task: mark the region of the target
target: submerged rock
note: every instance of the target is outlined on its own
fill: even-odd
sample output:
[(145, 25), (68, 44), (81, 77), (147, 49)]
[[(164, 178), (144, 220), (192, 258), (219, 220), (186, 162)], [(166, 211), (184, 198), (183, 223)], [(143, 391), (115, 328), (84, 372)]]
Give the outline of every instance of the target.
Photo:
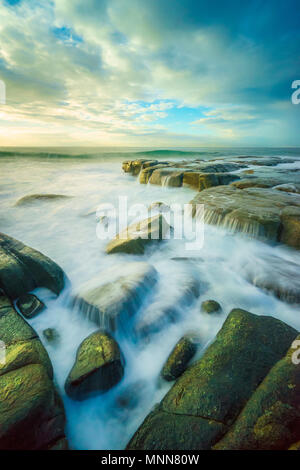
[(60, 336), (56, 329), (54, 328), (48, 328), (44, 330), (43, 331), (43, 335), (48, 342), (51, 343), (55, 343), (59, 341)]
[(149, 211), (156, 211), (162, 213), (166, 212), (167, 213), (171, 211), (170, 206), (162, 202), (153, 202), (149, 207)]
[(32, 195), (27, 195), (21, 198), (17, 201), (15, 205), (17, 206), (26, 205), (33, 203), (37, 201), (43, 201), (48, 202), (53, 200), (66, 199), (73, 197), (71, 196), (56, 194), (30, 194)]
[(48, 449), (54, 446), (59, 440), (64, 439), (64, 432), (65, 418), (63, 405), (52, 382), (53, 372), (51, 362), (46, 351), (35, 332), (14, 309), (7, 297), (1, 297), (0, 306), (0, 338), (5, 344), (5, 362), (0, 362), (0, 449), (19, 450), (37, 450)]
[(34, 317), (44, 310), (45, 306), (43, 302), (36, 297), (35, 295), (31, 294), (24, 294), (17, 300), (16, 304), (18, 308), (22, 314), (25, 318), (30, 319)]
[(289, 193), (285, 193), (271, 189), (258, 188), (238, 189), (231, 186), (220, 186), (216, 188), (207, 189), (198, 194), (191, 202), (193, 209), (193, 214), (197, 216), (197, 204), (204, 204), (204, 219), (206, 223), (223, 226), (235, 232), (242, 232), (254, 238), (258, 238), (267, 241), (280, 241), (296, 248), (300, 247), (300, 200), (298, 196)]
[(114, 239), (110, 241), (106, 248), (106, 252), (109, 254), (117, 253), (138, 254), (143, 254), (148, 245), (168, 237), (170, 229), (169, 225), (161, 214), (159, 214), (134, 224), (128, 227), (122, 232), (117, 235)]
[(235, 309), (230, 313), (214, 341), (207, 349), (202, 358), (189, 367), (176, 382), (157, 408), (146, 418), (129, 443), (127, 448), (149, 450), (155, 449), (166, 450), (210, 449), (227, 431), (237, 418), (249, 399), (277, 361), (286, 353), (291, 343), (297, 337), (297, 331), (284, 323), (271, 317), (258, 316), (240, 309)]
[(92, 396), (98, 393), (102, 393), (108, 390), (117, 384), (122, 378), (124, 374), (124, 359), (117, 342), (107, 332), (101, 331), (97, 331), (84, 340), (79, 347), (77, 351), (75, 363), (69, 374), (65, 384), (65, 388), (67, 395), (76, 400), (83, 400)]
[(202, 311), (209, 314), (217, 313), (221, 313), (222, 312), (222, 308), (220, 304), (217, 302), (213, 300), (207, 300), (201, 303), (201, 311)]
[(196, 335), (188, 334), (180, 339), (171, 352), (166, 361), (162, 369), (161, 374), (162, 378), (168, 381), (172, 381), (178, 378), (186, 369), (191, 359), (193, 358), (197, 351), (199, 340)]
[[(284, 357), (273, 366), (263, 381), (258, 387), (249, 400), (232, 427), (225, 436), (214, 448), (220, 450), (287, 450), (292, 444), (300, 439), (300, 369), (299, 365), (293, 362), (292, 357), (296, 349), (292, 346)], [(297, 339), (300, 345), (300, 335)]]
[(0, 232), (0, 286), (9, 298), (14, 299), (38, 287), (46, 287), (58, 295), (64, 286), (64, 274), (61, 268), (49, 258), (37, 251), (25, 245), (19, 241)]
[[(157, 271), (150, 264), (143, 262), (133, 262), (123, 266), (117, 267), (102, 273), (100, 277), (93, 279), (79, 291), (74, 300), (74, 304), (93, 321), (99, 326), (115, 331), (118, 327), (122, 327), (127, 324), (128, 319), (134, 315), (157, 280)], [(112, 274), (122, 272), (122, 276), (116, 277), (111, 281), (102, 285), (103, 279), (112, 277)]]

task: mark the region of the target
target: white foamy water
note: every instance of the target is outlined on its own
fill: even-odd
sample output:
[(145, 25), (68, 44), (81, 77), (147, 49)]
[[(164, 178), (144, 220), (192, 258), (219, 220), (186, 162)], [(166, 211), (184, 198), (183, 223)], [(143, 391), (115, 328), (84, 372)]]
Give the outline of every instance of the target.
[[(0, 165), (1, 230), (49, 256), (63, 268), (70, 281), (58, 299), (46, 290), (37, 290), (37, 294), (47, 304), (47, 309), (30, 322), (39, 334), (52, 359), (57, 384), (65, 404), (67, 417), (67, 435), (74, 449), (122, 449), (155, 403), (163, 397), (170, 385), (159, 381), (159, 372), (169, 352), (182, 335), (192, 329), (200, 335), (201, 348), (198, 353), (198, 358), (220, 328), (232, 308), (243, 308), (257, 314), (275, 316), (300, 330), (300, 318), (298, 308), (287, 304), (264, 292), (248, 282), (248, 267), (259, 266), (259, 272), (270, 276), (269, 262), (271, 257), (279, 276), (288, 261), (293, 261), (293, 268), (299, 275), (300, 253), (286, 247), (266, 245), (225, 231), (216, 227), (206, 226), (204, 247), (194, 255), (194, 261), (184, 260), (192, 254), (185, 251), (185, 240), (168, 240), (140, 256), (104, 254), (107, 241), (97, 239), (95, 210), (100, 203), (118, 203), (118, 196), (128, 196), (128, 205), (141, 202), (148, 205), (159, 200), (167, 204), (189, 202), (195, 194), (191, 189), (140, 185), (134, 177), (122, 173), (120, 162), (130, 155), (109, 159), (91, 159), (1, 158)], [(128, 330), (115, 333), (126, 360), (125, 375), (121, 383), (105, 394), (80, 402), (71, 401), (64, 393), (64, 382), (74, 362), (76, 350), (82, 340), (98, 328), (75, 309), (70, 308), (70, 296), (93, 277), (99, 277), (101, 283), (106, 283), (105, 271), (114, 269), (122, 275), (122, 266), (137, 260), (147, 261), (158, 270), (158, 282), (135, 317), (137, 323), (154, 303), (158, 308), (176, 303), (178, 316), (175, 323), (169, 323), (148, 341), (137, 340), (134, 334), (134, 322), (128, 326)], [(178, 303), (178, 293), (190, 275), (200, 284), (200, 297), (193, 302), (189, 299), (183, 305)], [(17, 207), (13, 206), (19, 197), (35, 193), (51, 193), (69, 195), (70, 199), (43, 201)], [(210, 316), (200, 312), (200, 303), (208, 299), (216, 299), (224, 308), (222, 315)], [(50, 327), (56, 328), (60, 335), (59, 344), (51, 346), (43, 340), (42, 331)], [(126, 393), (130, 398), (130, 409), (121, 407), (117, 397)]]

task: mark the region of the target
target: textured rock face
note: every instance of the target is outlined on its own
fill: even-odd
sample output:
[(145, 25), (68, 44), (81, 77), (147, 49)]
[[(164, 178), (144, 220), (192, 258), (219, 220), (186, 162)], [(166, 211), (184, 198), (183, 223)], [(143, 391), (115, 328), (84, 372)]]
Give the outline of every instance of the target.
[(204, 216), (206, 223), (223, 226), (233, 231), (242, 232), (254, 238), (258, 238), (263, 240), (280, 241), (294, 247), (300, 247), (300, 201), (297, 195), (282, 192), (272, 189), (255, 188), (243, 189), (243, 190), (228, 186), (218, 186), (220, 187), (205, 190), (198, 194), (191, 202), (194, 206), (194, 215), (195, 213), (196, 204), (204, 204)]
[(45, 287), (51, 290), (56, 294), (60, 293), (64, 286), (64, 274), (61, 268), (49, 258), (37, 251), (25, 245), (17, 240), (0, 232), (0, 286), (9, 298), (14, 299), (38, 287)]
[[(285, 356), (275, 364), (266, 377), (256, 390), (239, 416), (234, 425), (226, 435), (215, 447), (215, 449), (264, 450), (283, 450), (289, 448), (289, 446), (300, 439), (300, 365), (293, 362), (292, 357), (295, 351), (295, 347), (291, 347)], [(296, 339), (300, 342), (300, 335)]]
[(113, 332), (118, 327), (122, 327), (130, 317), (132, 317), (137, 310), (141, 305), (144, 299), (155, 283), (157, 279), (157, 272), (152, 266), (144, 262), (129, 262), (126, 267), (122, 266), (117, 271), (118, 273), (122, 272), (122, 276), (119, 276), (112, 281), (105, 284), (101, 284), (105, 278), (109, 278), (116, 272), (115, 268), (102, 274), (100, 278), (96, 278), (90, 281), (77, 295), (74, 302), (80, 309), (87, 316), (99, 326), (107, 328)]
[(172, 381), (179, 377), (185, 370), (189, 362), (193, 357), (197, 351), (198, 341), (197, 337), (191, 334), (187, 334), (180, 339), (171, 352), (164, 365), (162, 369), (161, 374), (162, 378), (168, 381)]
[(51, 363), (47, 353), (34, 331), (21, 317), (14, 309), (7, 297), (0, 297), (0, 338), (5, 344), (6, 361), (0, 364), (0, 449), (34, 450), (51, 448), (64, 438), (64, 432), (65, 418), (63, 405), (52, 382), (53, 373)]
[(170, 229), (169, 225), (166, 221), (162, 214), (159, 214), (127, 227), (124, 231), (117, 235), (115, 239), (111, 240), (105, 249), (108, 254), (118, 253), (137, 254), (143, 254), (147, 246), (152, 243), (160, 241), (165, 237), (166, 237)]
[(219, 313), (223, 312), (222, 311), (221, 305), (217, 302), (213, 300), (207, 300), (201, 303), (201, 311), (202, 311), (209, 314)]
[(236, 309), (230, 313), (214, 342), (208, 348), (202, 358), (186, 370), (167, 394), (160, 404), (145, 420), (133, 437), (128, 445), (128, 449), (209, 449), (220, 440), (237, 418), (251, 397), (272, 368), (286, 353), (290, 345), (297, 335), (297, 331), (282, 322), (271, 317), (257, 316), (245, 311)]
[(65, 388), (67, 394), (72, 398), (76, 400), (83, 400), (98, 393), (107, 391), (119, 382), (123, 376), (124, 372), (124, 359), (117, 343), (109, 334), (103, 331), (99, 331), (94, 333), (84, 340), (79, 347), (77, 353), (75, 363), (66, 381)]

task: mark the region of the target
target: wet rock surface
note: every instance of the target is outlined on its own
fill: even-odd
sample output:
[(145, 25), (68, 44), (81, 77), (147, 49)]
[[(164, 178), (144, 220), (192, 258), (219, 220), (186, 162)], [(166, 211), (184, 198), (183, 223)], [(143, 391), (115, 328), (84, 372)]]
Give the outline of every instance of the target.
[[(129, 443), (127, 449), (157, 449), (168, 450), (209, 449), (217, 443), (226, 433), (238, 418), (243, 409), (255, 394), (263, 380), (267, 377), (270, 371), (286, 354), (291, 344), (297, 336), (297, 331), (284, 323), (271, 317), (257, 316), (244, 310), (236, 309), (230, 313), (215, 340), (207, 349), (202, 358), (189, 367), (176, 382), (158, 406), (146, 418)], [(291, 421), (295, 420), (299, 411), (295, 410)], [(295, 432), (291, 437), (291, 443), (295, 441)], [(283, 387), (287, 390), (286, 382), (282, 382)], [(292, 390), (291, 400), (295, 396)]]
[(207, 300), (201, 303), (201, 311), (206, 313), (209, 314), (221, 313), (222, 312), (222, 308), (220, 304), (214, 300)]
[(7, 296), (13, 299), (17, 298), (31, 291), (37, 287), (46, 287), (58, 295), (64, 287), (65, 280), (63, 271), (56, 263), (49, 258), (38, 251), (25, 245), (19, 241), (0, 232), (0, 286)]
[(189, 333), (182, 337), (175, 346), (168, 357), (162, 369), (161, 374), (162, 378), (167, 381), (172, 381), (177, 379), (186, 369), (190, 361), (196, 353), (199, 345), (199, 339), (196, 334)]
[(102, 393), (108, 390), (118, 383), (122, 378), (124, 374), (124, 370), (125, 360), (117, 342), (112, 337), (110, 334), (104, 331), (97, 331), (84, 340), (81, 344), (78, 349), (74, 366), (70, 372), (65, 384), (66, 393), (74, 400), (83, 400), (98, 393)]
[(32, 195), (27, 195), (21, 198), (17, 201), (15, 205), (18, 206), (23, 206), (32, 204), (39, 201), (44, 202), (50, 202), (54, 200), (61, 200), (68, 199), (72, 196), (63, 195), (59, 194), (30, 194)]
[(22, 314), (25, 318), (30, 319), (34, 317), (44, 310), (45, 306), (43, 302), (36, 297), (35, 295), (31, 294), (24, 294), (17, 300), (16, 304), (18, 308)]
[(51, 363), (48, 355), (36, 333), (14, 309), (8, 298), (3, 296), (0, 300), (0, 338), (5, 344), (6, 361), (0, 363), (0, 449), (28, 450), (49, 449), (64, 438), (65, 415), (63, 405), (53, 383), (53, 372)]

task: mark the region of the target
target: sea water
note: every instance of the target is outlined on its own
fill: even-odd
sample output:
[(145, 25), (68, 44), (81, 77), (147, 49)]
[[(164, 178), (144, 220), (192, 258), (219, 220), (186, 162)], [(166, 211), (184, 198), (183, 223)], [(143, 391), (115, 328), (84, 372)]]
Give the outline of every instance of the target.
[[(110, 203), (117, 207), (119, 195), (127, 197), (129, 206), (141, 202), (147, 205), (159, 201), (169, 204), (187, 204), (196, 193), (190, 188), (171, 188), (149, 185), (140, 185), (135, 177), (121, 171), (122, 160), (144, 157), (164, 160), (213, 159), (228, 159), (232, 156), (244, 155), (269, 156), (277, 155), (295, 159), (296, 163), (282, 163), (281, 168), (299, 168), (300, 152), (296, 149), (180, 149), (149, 152), (141, 149), (119, 149), (113, 152), (109, 149), (3, 149), (0, 153), (0, 230), (47, 255), (62, 267), (68, 278), (66, 287), (58, 298), (45, 289), (37, 289), (36, 294), (45, 302), (47, 309), (29, 322), (40, 336), (52, 360), (56, 382), (66, 408), (67, 422), (66, 434), (73, 449), (123, 449), (137, 428), (154, 405), (161, 400), (171, 385), (160, 380), (159, 375), (163, 364), (172, 348), (182, 335), (191, 330), (196, 331), (200, 339), (200, 346), (195, 360), (201, 356), (220, 328), (232, 308), (242, 308), (259, 315), (271, 315), (300, 330), (300, 318), (298, 308), (281, 301), (249, 283), (245, 266), (259, 266), (260, 271), (270, 276), (270, 255), (278, 273), (290, 261), (294, 262), (295, 276), (300, 276), (300, 253), (285, 246), (270, 246), (237, 234), (229, 233), (219, 227), (205, 226), (203, 248), (193, 255), (193, 261), (185, 260), (191, 254), (186, 252), (185, 240), (167, 240), (148, 250), (141, 256), (115, 254), (107, 255), (104, 250), (108, 241), (96, 237), (97, 220), (96, 211), (99, 204)], [(197, 276), (200, 287), (200, 297), (193, 302), (189, 301), (178, 307), (179, 314), (175, 322), (170, 322), (148, 340), (137, 340), (132, 330), (116, 332), (116, 337), (126, 358), (125, 377), (116, 387), (104, 394), (81, 402), (75, 402), (67, 397), (64, 391), (65, 380), (74, 362), (77, 348), (83, 339), (98, 328), (72, 306), (71, 299), (81, 286), (96, 276), (106, 282), (105, 271), (114, 269), (121, 274), (130, 261), (144, 260), (155, 267), (158, 273), (158, 282), (153, 296), (149, 295), (135, 318), (139, 320), (152, 302), (171, 305), (187, 275)], [(72, 197), (16, 206), (16, 201), (23, 196), (38, 193), (62, 194)], [(223, 313), (219, 315), (208, 315), (200, 311), (201, 302), (212, 298), (222, 305)], [(52, 345), (46, 342), (42, 334), (45, 328), (55, 328), (60, 336), (59, 342)], [(120, 404), (120, 397), (130, 396), (130, 406), (125, 407)]]

